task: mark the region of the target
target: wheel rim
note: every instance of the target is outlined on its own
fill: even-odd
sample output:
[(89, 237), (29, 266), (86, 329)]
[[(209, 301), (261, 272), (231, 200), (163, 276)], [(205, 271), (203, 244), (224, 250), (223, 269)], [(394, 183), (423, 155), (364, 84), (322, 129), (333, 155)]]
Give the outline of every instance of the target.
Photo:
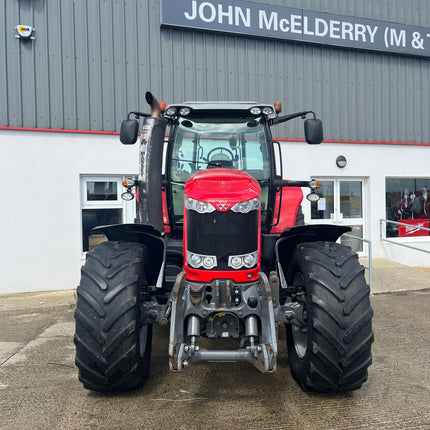
[[(298, 357), (300, 358), (304, 358), (306, 354), (307, 350), (308, 342), (308, 333), (306, 330), (304, 333), (303, 329), (307, 330), (307, 327), (299, 327), (295, 325), (292, 325), (292, 332), (295, 350)], [(294, 287), (302, 287), (300, 288), (303, 292), (305, 286), (304, 277), (302, 273), (299, 272), (295, 275), (293, 283)]]

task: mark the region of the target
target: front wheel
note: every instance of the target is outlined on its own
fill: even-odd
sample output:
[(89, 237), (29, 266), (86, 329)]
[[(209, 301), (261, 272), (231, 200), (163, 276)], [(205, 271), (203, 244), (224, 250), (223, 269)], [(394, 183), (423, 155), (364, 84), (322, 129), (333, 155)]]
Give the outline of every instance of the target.
[(77, 303), (75, 312), (76, 328), (74, 340), (76, 345), (76, 364), (79, 370), (79, 379), (87, 389), (97, 391), (117, 391), (126, 390), (142, 384), (146, 380), (150, 364), (152, 332), (152, 325), (140, 325), (140, 305), (142, 293), (146, 288), (145, 271), (145, 246), (133, 243), (105, 242), (96, 246), (88, 253), (85, 264), (82, 268), (81, 282), (77, 290)]
[(289, 362), (292, 374), (304, 391), (327, 392), (351, 391), (360, 388), (367, 378), (367, 370), (371, 362), (371, 345), (373, 338), (371, 322), (373, 314), (369, 298), (369, 289), (364, 278), (364, 268), (359, 264), (357, 256), (348, 247), (330, 242), (301, 243), (297, 247), (288, 271), (289, 284), (294, 286), (299, 293), (294, 299), (303, 304), (302, 324), (287, 325), (287, 341)]

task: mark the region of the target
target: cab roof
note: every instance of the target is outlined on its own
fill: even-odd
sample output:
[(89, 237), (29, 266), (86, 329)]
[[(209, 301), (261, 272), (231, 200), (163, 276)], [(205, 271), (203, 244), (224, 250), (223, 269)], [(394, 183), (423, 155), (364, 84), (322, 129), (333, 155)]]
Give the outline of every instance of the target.
[[(256, 118), (262, 114), (261, 111), (258, 113), (251, 113), (251, 108), (259, 107), (262, 111), (264, 107), (268, 107), (271, 109), (271, 113), (263, 115), (269, 118), (276, 117), (274, 106), (270, 104), (263, 104), (252, 101), (209, 101), (205, 102), (191, 101), (180, 104), (173, 104), (168, 106), (164, 112), (166, 117), (201, 118), (207, 117), (222, 118), (226, 118), (230, 117), (235, 118)], [(187, 108), (191, 111), (184, 115), (180, 114), (183, 108)], [(169, 110), (174, 112), (170, 114)]]
[(181, 104), (176, 104), (167, 106), (169, 107), (174, 107), (178, 108), (183, 107), (188, 107), (194, 110), (248, 110), (255, 106), (270, 106), (270, 104), (263, 104), (253, 101), (209, 101), (205, 102), (197, 101), (188, 101)]

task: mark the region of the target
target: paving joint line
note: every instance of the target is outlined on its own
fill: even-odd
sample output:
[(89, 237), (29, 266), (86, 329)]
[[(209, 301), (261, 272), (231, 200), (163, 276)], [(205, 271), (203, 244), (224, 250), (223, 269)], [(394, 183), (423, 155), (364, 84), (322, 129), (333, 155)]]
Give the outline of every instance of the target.
[(26, 342), (13, 353), (2, 362), (0, 364), (0, 368), (12, 358), (20, 352), (31, 342), (43, 333), (48, 327), (52, 326), (55, 322), (56, 321), (50, 321), (49, 323), (42, 327), (42, 329), (36, 333), (36, 335)]

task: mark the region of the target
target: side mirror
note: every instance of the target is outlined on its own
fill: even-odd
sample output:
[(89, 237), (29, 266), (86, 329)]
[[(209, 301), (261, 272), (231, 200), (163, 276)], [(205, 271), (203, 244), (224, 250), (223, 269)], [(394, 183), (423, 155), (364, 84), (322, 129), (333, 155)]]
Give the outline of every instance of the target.
[(120, 135), (120, 140), (123, 144), (130, 145), (135, 143), (137, 139), (138, 134), (139, 122), (135, 119), (130, 119), (132, 120), (126, 119), (128, 120), (124, 120), (121, 122)]
[(321, 120), (317, 119), (306, 119), (304, 123), (304, 129), (306, 142), (309, 144), (320, 144), (323, 140), (323, 129)]

